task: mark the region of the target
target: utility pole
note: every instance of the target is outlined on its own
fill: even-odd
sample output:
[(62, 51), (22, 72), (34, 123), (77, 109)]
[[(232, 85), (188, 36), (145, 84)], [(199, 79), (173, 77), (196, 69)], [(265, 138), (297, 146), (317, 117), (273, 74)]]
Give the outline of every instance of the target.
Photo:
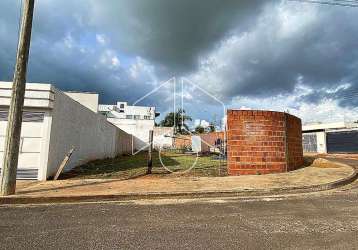
[(21, 24), (15, 69), (13, 81), (11, 102), (9, 109), (7, 129), (6, 131), (5, 146), (2, 171), (1, 194), (3, 196), (15, 194), (16, 184), (16, 179), (18, 160), (21, 131), (22, 117), (22, 112), (24, 101), (26, 82), (26, 76), (30, 45), (34, 5), (34, 0), (24, 0), (23, 10)]

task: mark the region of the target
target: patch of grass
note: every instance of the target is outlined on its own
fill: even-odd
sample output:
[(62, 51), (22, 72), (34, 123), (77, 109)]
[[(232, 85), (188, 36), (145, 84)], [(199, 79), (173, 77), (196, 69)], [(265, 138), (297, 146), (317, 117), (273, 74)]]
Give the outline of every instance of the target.
[[(125, 155), (110, 159), (96, 160), (77, 167), (68, 172), (61, 175), (61, 179), (76, 178), (107, 178), (128, 179), (142, 176), (146, 174), (147, 168), (147, 152), (141, 152), (135, 155)], [(191, 168), (195, 161), (196, 163), (193, 169), (187, 173), (182, 174), (186, 176), (220, 176), (227, 175), (225, 161), (217, 159), (216, 155), (201, 156), (196, 159), (196, 155), (185, 154), (173, 152), (161, 152), (160, 156), (163, 163), (167, 168), (174, 172), (181, 172)], [(153, 174), (165, 177), (178, 176), (172, 174), (163, 168), (159, 156), (159, 152), (153, 152)]]

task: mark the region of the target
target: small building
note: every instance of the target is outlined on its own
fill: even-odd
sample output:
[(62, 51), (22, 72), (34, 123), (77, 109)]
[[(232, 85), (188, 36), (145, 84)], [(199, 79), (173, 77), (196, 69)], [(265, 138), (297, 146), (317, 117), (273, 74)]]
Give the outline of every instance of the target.
[(149, 131), (154, 129), (155, 123), (155, 119), (159, 114), (155, 112), (155, 107), (134, 106), (130, 106), (127, 102), (117, 102), (117, 105), (99, 105), (98, 108), (99, 113), (104, 114), (109, 122), (116, 126), (127, 133), (133, 136), (133, 150), (139, 150), (146, 147), (149, 142)]
[[(131, 138), (128, 134), (109, 123), (102, 115), (95, 113), (91, 107), (98, 106), (98, 94), (92, 93), (85, 93), (82, 97), (80, 93), (76, 93), (76, 97), (77, 101), (73, 99), (67, 94), (57, 89), (52, 84), (47, 84), (27, 83), (26, 87), (21, 135), (21, 140), (17, 176), (18, 179), (28, 179), (45, 180), (52, 176), (54, 176), (67, 153), (74, 147), (74, 152), (66, 167), (67, 170), (92, 160), (118, 156), (116, 155), (130, 151), (130, 143)], [(12, 82), (0, 82), (0, 166), (2, 168), (9, 105), (11, 100)]]
[(358, 153), (358, 123), (338, 122), (334, 123), (323, 123), (307, 124), (302, 127), (303, 135), (303, 149), (305, 153)]

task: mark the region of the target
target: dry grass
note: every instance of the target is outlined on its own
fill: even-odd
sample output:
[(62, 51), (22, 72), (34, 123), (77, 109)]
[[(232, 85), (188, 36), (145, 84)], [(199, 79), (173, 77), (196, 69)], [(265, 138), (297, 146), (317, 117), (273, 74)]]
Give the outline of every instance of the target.
[[(98, 160), (87, 163), (77, 167), (68, 172), (61, 175), (61, 179), (66, 179), (73, 178), (77, 179), (86, 178), (106, 178), (127, 179), (140, 177), (145, 175), (147, 170), (147, 152), (141, 152), (136, 155), (126, 155), (111, 159)], [(210, 155), (197, 157), (196, 155), (187, 154), (172, 152), (161, 152), (160, 157), (158, 152), (153, 152), (153, 175), (164, 177), (168, 177), (179, 176), (176, 174), (169, 174), (171, 173), (162, 167), (161, 160), (165, 166), (175, 173), (179, 173), (189, 169), (195, 162), (195, 164), (191, 171), (181, 175), (190, 176), (223, 176), (227, 175), (226, 166), (226, 162), (222, 160), (218, 160), (216, 155)]]

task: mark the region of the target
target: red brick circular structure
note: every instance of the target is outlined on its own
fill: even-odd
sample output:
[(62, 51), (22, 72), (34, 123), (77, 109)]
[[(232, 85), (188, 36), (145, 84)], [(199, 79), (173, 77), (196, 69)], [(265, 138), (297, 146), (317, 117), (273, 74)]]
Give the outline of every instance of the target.
[(265, 174), (286, 172), (297, 169), (303, 165), (302, 132), (301, 120), (293, 115), (281, 112), (250, 110), (228, 110), (227, 115), (227, 145), (228, 171), (229, 175)]

